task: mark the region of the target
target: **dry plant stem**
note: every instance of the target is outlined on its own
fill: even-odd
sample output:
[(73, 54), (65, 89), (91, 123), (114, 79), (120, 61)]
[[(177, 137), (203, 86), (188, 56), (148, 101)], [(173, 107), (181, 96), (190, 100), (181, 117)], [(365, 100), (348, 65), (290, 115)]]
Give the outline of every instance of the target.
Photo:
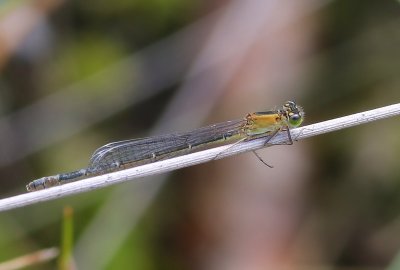
[[(143, 177), (172, 171), (178, 169), (226, 157), (245, 152), (253, 151), (264, 147), (264, 138), (244, 142), (234, 145), (227, 145), (206, 150), (149, 164), (120, 171), (94, 177), (39, 191), (23, 194), (0, 200), (0, 211), (8, 210), (50, 200), (84, 192)], [(400, 115), (400, 103), (339, 118), (318, 123), (290, 130), (293, 139), (298, 140), (354, 126), (398, 115)], [(287, 134), (282, 132), (269, 141), (270, 144), (281, 144), (287, 142)]]
[(13, 269), (20, 269), (48, 261), (55, 259), (58, 256), (59, 252), (58, 248), (54, 247), (50, 248), (44, 249), (22, 256), (17, 258), (15, 258), (6, 262), (0, 263), (0, 270), (4, 270), (6, 269), (8, 270)]

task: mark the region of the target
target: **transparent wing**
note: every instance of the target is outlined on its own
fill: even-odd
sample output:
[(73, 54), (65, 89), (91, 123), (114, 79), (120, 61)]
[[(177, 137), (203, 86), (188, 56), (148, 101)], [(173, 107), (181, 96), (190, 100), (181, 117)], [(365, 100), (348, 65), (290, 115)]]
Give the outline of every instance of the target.
[(90, 160), (89, 169), (93, 172), (97, 171), (112, 170), (118, 167), (126, 168), (144, 164), (181, 155), (195, 151), (203, 147), (209, 147), (213, 145), (225, 143), (240, 139), (241, 136), (246, 136), (243, 133), (243, 128), (247, 121), (242, 119), (220, 123), (200, 128), (191, 132), (175, 133), (138, 139), (128, 140), (110, 143), (101, 147), (94, 152)]

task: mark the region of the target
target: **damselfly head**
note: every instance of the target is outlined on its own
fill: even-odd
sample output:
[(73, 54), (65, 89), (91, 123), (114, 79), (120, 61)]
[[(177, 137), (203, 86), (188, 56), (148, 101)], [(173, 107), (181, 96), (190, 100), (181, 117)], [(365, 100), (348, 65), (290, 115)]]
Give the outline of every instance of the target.
[(304, 119), (304, 110), (293, 101), (287, 101), (283, 106), (283, 113), (286, 118), (287, 118), (288, 124), (290, 128), (294, 128), (300, 126)]

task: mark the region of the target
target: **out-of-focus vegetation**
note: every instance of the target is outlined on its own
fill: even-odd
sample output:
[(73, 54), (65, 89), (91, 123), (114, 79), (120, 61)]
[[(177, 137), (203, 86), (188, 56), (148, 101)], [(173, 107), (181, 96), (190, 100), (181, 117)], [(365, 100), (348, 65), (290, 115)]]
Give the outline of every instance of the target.
[[(271, 109), (292, 98), (305, 108), (307, 124), (399, 102), (400, 98), (400, 6), (398, 1), (287, 1), (265, 0), (244, 1), (124, 0), (106, 1), (14, 0), (0, 2), (0, 182), (2, 198), (25, 192), (25, 185), (32, 179), (85, 167), (93, 150), (107, 142), (168, 132), (188, 130), (210, 123), (243, 117), (247, 112)], [(74, 261), (79, 269), (400, 269), (400, 166), (400, 128), (398, 117), (297, 142), (292, 146), (272, 147), (259, 152), (275, 169), (266, 168), (251, 155), (244, 155), (118, 186), (19, 209), (0, 214), (0, 262), (49, 247), (60, 246), (61, 213), (65, 204), (74, 208)], [(53, 269), (58, 265), (55, 261), (34, 265), (29, 269)]]

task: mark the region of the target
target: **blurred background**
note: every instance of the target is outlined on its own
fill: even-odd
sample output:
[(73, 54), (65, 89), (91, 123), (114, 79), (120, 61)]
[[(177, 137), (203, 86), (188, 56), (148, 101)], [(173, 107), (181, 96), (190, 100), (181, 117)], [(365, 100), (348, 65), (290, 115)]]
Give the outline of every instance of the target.
[[(164, 0), (85, 0), (2, 0), (0, 4), (0, 180), (1, 199), (24, 192), (27, 182), (40, 177), (87, 167), (91, 152), (108, 142), (176, 131), (185, 131), (209, 124), (243, 117), (246, 113), (277, 108), (287, 100), (294, 100), (305, 108), (307, 124), (400, 102), (400, 1), (230, 0), (208, 1)], [(274, 169), (267, 168), (250, 153), (74, 196), (0, 213), (0, 263), (45, 248), (59, 246), (63, 206), (68, 205), (74, 209), (74, 259), (78, 269), (347, 269), (400, 269), (400, 129), (398, 117), (300, 141), (291, 146), (275, 146), (258, 152)], [(57, 261), (51, 260), (28, 269), (55, 269)]]

